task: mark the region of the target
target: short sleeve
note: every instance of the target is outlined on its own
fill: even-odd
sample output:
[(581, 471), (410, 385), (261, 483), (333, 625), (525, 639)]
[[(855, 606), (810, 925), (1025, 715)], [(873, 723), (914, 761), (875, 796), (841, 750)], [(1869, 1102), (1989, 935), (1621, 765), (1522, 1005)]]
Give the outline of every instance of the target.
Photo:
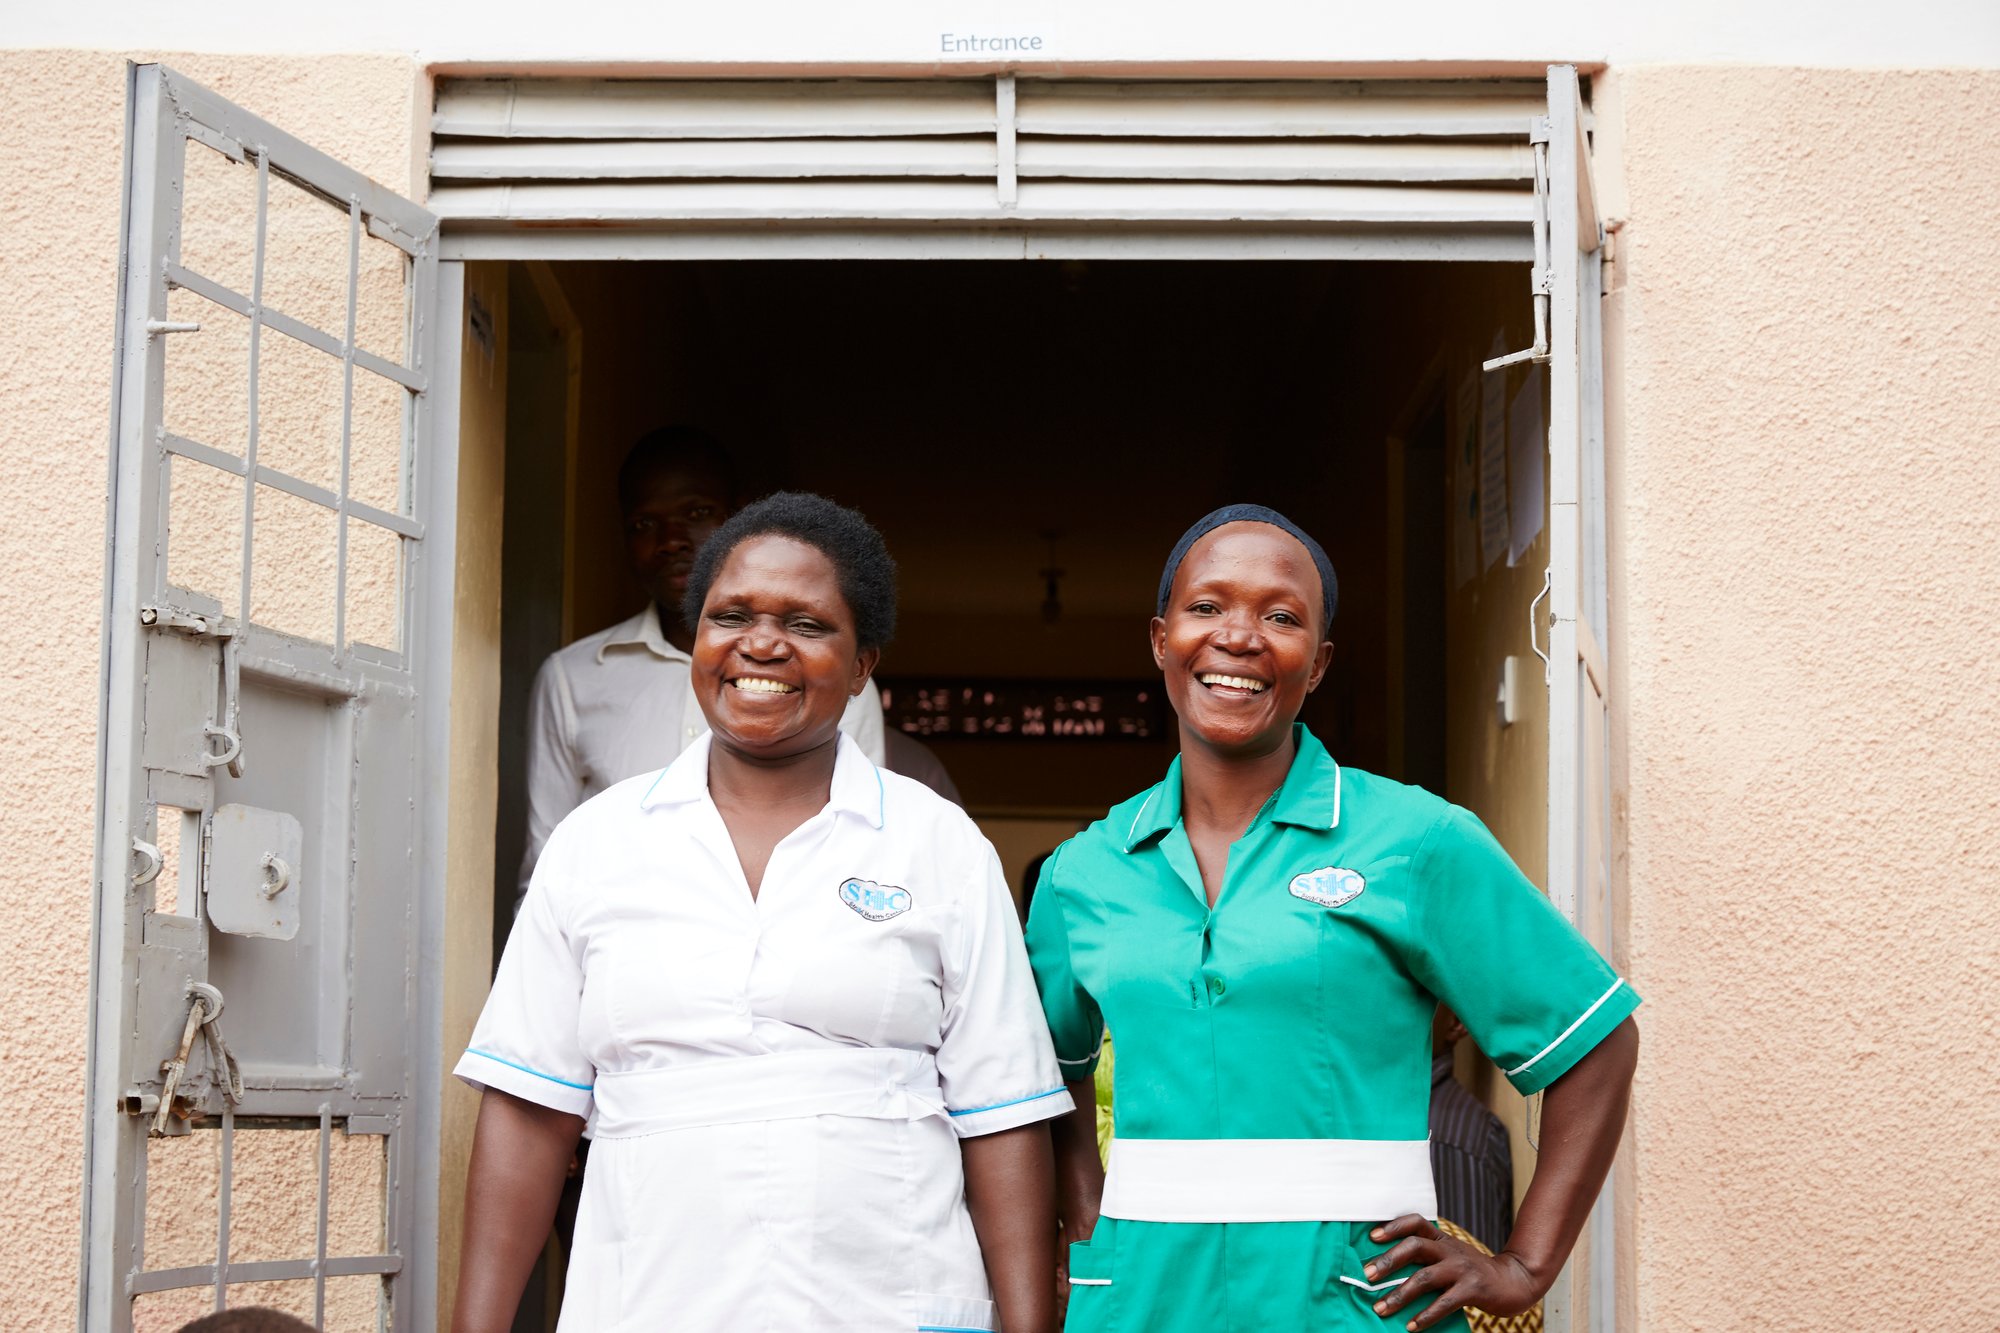
[(525, 733), (527, 814), (526, 839), (515, 906), (518, 915), (539, 856), (556, 826), (585, 799), (584, 785), (572, 740), (575, 730), (573, 703), (559, 655), (551, 654), (537, 672), (533, 684)]
[(1044, 864), (1030, 908), (1025, 941), (1063, 1080), (1073, 1082), (1093, 1077), (1100, 1058), (1104, 1026), (1098, 1007), (1076, 978), (1065, 908), (1053, 882), (1062, 854), (1060, 847)]
[(1477, 817), (1453, 806), (1432, 827), (1412, 866), (1417, 934), (1409, 961), (1416, 976), (1459, 1016), (1478, 1045), (1524, 1096), (1540, 1091), (1569, 1070), (1638, 1007), (1639, 996), (1519, 870)]
[(554, 903), (555, 876), (546, 857), (534, 875), (510, 933), (493, 986), (474, 1029), (471, 1044), (454, 1069), (457, 1076), (479, 1089), (493, 1088), (550, 1108), (586, 1117), (592, 1110), (595, 1069), (581, 1049), (577, 1029), (584, 977), (577, 954), (560, 925)]
[(937, 1058), (946, 1107), (954, 1127), (962, 1138), (992, 1133), (1064, 1114), (1073, 1106), (1058, 1072), (1004, 873), (996, 855), (981, 841), (985, 863), (965, 896), (959, 916), (959, 938), (945, 963), (943, 1028)]

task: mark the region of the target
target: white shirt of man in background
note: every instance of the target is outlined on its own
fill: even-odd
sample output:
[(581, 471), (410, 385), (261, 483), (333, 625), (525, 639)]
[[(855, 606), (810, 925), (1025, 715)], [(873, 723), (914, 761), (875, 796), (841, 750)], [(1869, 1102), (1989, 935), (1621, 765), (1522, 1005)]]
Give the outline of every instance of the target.
[[(621, 780), (666, 767), (708, 728), (689, 686), (691, 636), (678, 615), (695, 554), (734, 509), (735, 487), (727, 457), (711, 438), (687, 428), (666, 428), (639, 440), (618, 474), (619, 498), (629, 565), (651, 596), (645, 609), (624, 622), (586, 637), (552, 654), (537, 672), (530, 703), (527, 738), (528, 828), (518, 890), (523, 895), (540, 852), (556, 825), (583, 802)], [(873, 682), (849, 701), (841, 726), (872, 763), (885, 765), (884, 726), (879, 692)]]

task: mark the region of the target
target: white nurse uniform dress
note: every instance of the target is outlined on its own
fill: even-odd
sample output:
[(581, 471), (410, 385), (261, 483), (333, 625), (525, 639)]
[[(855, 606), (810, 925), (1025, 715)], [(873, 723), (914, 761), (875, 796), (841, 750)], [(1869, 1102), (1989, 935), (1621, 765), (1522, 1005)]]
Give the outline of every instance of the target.
[(843, 735), (827, 805), (777, 845), (754, 900), (706, 782), (710, 740), (703, 736), (666, 769), (611, 786), (561, 822), (544, 850), (470, 1046), (455, 1070), (467, 1082), (589, 1118), (592, 1143), (558, 1333), (647, 1333), (667, 1329), (768, 1333), (828, 1330), (976, 1332), (997, 1328), (982, 1259), (965, 1204), (959, 1140), (1058, 1116), (1070, 1110), (1000, 863), (969, 817), (922, 785), (877, 767)]

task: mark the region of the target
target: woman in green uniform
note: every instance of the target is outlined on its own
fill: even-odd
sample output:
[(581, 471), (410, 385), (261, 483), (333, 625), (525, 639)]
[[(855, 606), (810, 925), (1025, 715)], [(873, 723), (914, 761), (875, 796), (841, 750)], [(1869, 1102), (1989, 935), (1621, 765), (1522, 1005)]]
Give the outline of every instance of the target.
[[(1423, 791), (1339, 765), (1295, 718), (1331, 663), (1335, 573), (1319, 545), (1274, 510), (1239, 505), (1207, 515), (1180, 540), (1162, 576), (1151, 646), (1179, 720), (1181, 752), (1162, 780), (1062, 846), (1044, 866), (1027, 930), (1030, 955), (1076, 1110), (1057, 1124), (1058, 1185), (1067, 1235), (1070, 1333), (1241, 1333), (1246, 1330), (1463, 1329), (1465, 1305), (1505, 1314), (1529, 1308), (1548, 1290), (1574, 1244), (1617, 1148), (1637, 1052), (1636, 995), (1523, 875), (1474, 816)], [(1523, 1094), (1546, 1091), (1540, 1161), (1506, 1250), (1491, 1257), (1438, 1233), (1427, 1140), (1431, 1016), (1444, 1001)], [(1108, 1171), (1100, 1170), (1091, 1118), (1096, 1053), (1106, 1024), (1117, 1034), (1115, 1130)]]

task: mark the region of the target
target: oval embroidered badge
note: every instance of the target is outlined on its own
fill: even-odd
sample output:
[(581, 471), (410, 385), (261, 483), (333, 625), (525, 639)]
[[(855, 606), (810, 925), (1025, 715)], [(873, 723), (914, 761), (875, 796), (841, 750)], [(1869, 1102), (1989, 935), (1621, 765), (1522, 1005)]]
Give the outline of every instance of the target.
[(893, 886), (885, 886), (872, 881), (851, 878), (843, 881), (838, 890), (841, 901), (865, 919), (878, 922), (890, 919), (907, 911), (914, 903), (908, 890)]
[(1330, 866), (1306, 872), (1294, 877), (1289, 885), (1292, 896), (1329, 908), (1337, 908), (1353, 900), (1365, 890), (1366, 880), (1359, 872), (1350, 869)]

